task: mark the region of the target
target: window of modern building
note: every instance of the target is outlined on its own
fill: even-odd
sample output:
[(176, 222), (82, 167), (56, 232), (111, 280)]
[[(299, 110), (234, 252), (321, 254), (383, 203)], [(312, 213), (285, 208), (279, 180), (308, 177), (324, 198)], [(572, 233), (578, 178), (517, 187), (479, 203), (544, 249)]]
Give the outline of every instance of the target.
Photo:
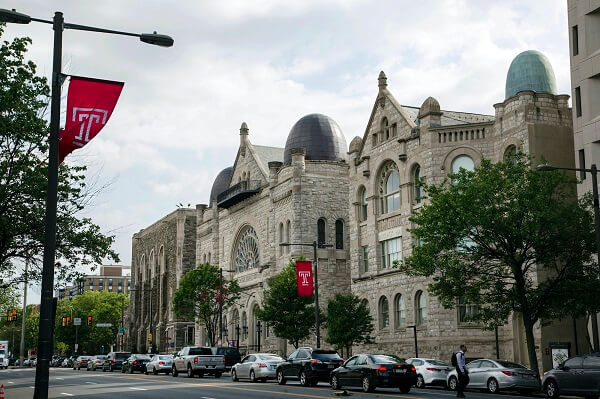
[(385, 179), (385, 183), (383, 189), (383, 197), (382, 199), (383, 213), (388, 213), (396, 211), (400, 208), (399, 176), (396, 170), (392, 170), (387, 175)]
[(384, 296), (382, 296), (379, 302), (379, 323), (380, 329), (387, 328), (389, 325), (389, 304), (387, 298)]
[[(586, 168), (585, 151), (584, 149), (580, 149), (578, 152), (579, 164), (579, 168), (581, 169), (585, 169)], [(579, 170), (579, 175), (581, 180), (585, 180), (586, 178), (586, 174), (585, 170)]]
[(384, 241), (381, 242), (381, 255), (382, 257), (381, 268), (385, 269), (393, 267), (394, 261), (401, 262), (402, 258), (401, 237), (396, 238)]
[(459, 322), (463, 323), (472, 321), (472, 318), (476, 316), (479, 312), (479, 306), (475, 304), (471, 304), (466, 301), (465, 297), (461, 296), (459, 299), (458, 307), (459, 317)]
[(109, 292), (110, 291), (112, 291), (113, 287), (113, 279), (111, 278), (112, 279), (108, 279)]
[(318, 232), (317, 230), (318, 235), (317, 240), (318, 245), (321, 246), (325, 244), (326, 242), (326, 223), (325, 219), (322, 218), (318, 220), (317, 227)]
[(422, 181), (421, 183), (420, 165), (417, 164), (414, 169), (413, 173), (414, 191), (415, 201), (416, 203), (420, 203), (423, 196), (424, 195)]
[(131, 282), (129, 279), (127, 282), (127, 290), (130, 291), (131, 287)]
[(461, 170), (459, 169), (463, 169), (467, 171), (473, 171), (474, 169), (474, 163), (471, 157), (470, 157), (466, 155), (458, 155), (452, 162), (452, 174), (456, 174)]
[(94, 280), (95, 279), (91, 278), (87, 281), (89, 281), (89, 290), (93, 291), (94, 289)]
[(104, 288), (104, 280), (105, 279), (101, 278), (99, 280), (99, 289), (101, 292)]
[(337, 220), (335, 224), (336, 244), (336, 249), (343, 249), (344, 247), (344, 225), (342, 220)]
[(366, 221), (368, 216), (368, 206), (366, 190), (364, 186), (360, 186), (358, 198), (360, 203), (359, 216), (359, 221)]
[(381, 124), (381, 128), (382, 136), (383, 140), (388, 140), (390, 136), (390, 132), (388, 119), (384, 117), (382, 120)]
[(369, 247), (367, 246), (362, 246), (361, 248), (361, 252), (362, 268), (363, 272), (368, 272), (369, 270)]
[(579, 53), (579, 46), (578, 29), (578, 25), (576, 25), (572, 27), (572, 48), (573, 56), (577, 56)]
[[(282, 221), (279, 225), (279, 242), (280, 244), (285, 242), (284, 239), (284, 226)], [(283, 246), (279, 246), (279, 253), (281, 256), (284, 252), (284, 248)]]
[[(289, 219), (286, 224), (286, 241), (287, 243), (291, 243), (291, 222)], [(285, 247), (287, 253), (289, 253), (291, 251), (291, 247), (290, 246), (286, 246), (288, 247)]]
[(582, 115), (581, 96), (581, 91), (580, 87), (576, 87), (575, 90), (575, 101), (576, 117), (581, 117)]
[(418, 326), (427, 322), (427, 308), (426, 297), (423, 291), (418, 291), (415, 297), (416, 320), (415, 321)]
[(406, 322), (406, 308), (404, 299), (401, 294), (397, 294), (394, 300), (395, 314), (395, 327), (398, 328), (405, 326)]

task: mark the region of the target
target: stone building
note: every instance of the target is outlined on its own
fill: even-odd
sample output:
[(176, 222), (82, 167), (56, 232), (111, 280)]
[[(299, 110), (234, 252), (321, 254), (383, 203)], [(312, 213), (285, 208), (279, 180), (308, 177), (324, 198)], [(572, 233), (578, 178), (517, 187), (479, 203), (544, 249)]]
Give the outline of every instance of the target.
[[(238, 280), (243, 292), (240, 303), (223, 316), (225, 340), (238, 341), (241, 347), (252, 352), (258, 343), (256, 310), (261, 304), (267, 279), (280, 271), (293, 258), (300, 256), (312, 259), (312, 248), (301, 246), (281, 247), (280, 243), (326, 243), (333, 247), (318, 250), (320, 306), (324, 307), (333, 294), (352, 292), (368, 302), (376, 325), (374, 345), (356, 348), (411, 356), (414, 352), (414, 333), (418, 334), (419, 354), (446, 359), (460, 343), (469, 342), (471, 356), (496, 356), (495, 334), (465, 320), (477, 308), (460, 302), (455, 310), (444, 309), (427, 292), (427, 279), (408, 277), (390, 266), (408, 255), (416, 244), (410, 236), (410, 213), (424, 204), (422, 188), (417, 183), (421, 177), (429, 183), (438, 183), (459, 168), (472, 169), (484, 158), (499, 162), (509, 153), (521, 151), (559, 166), (574, 166), (572, 118), (567, 95), (557, 95), (553, 70), (546, 57), (536, 51), (527, 51), (514, 58), (507, 75), (505, 100), (495, 105), (494, 116), (443, 110), (434, 98), (428, 96), (420, 107), (400, 105), (388, 88), (386, 75), (381, 71), (374, 103), (363, 137), (355, 137), (348, 148), (340, 128), (331, 118), (318, 114), (304, 116), (291, 129), (284, 149), (251, 144), (248, 126), (243, 122), (240, 131), (240, 144), (232, 166), (219, 173), (212, 187), (209, 204), (198, 204), (195, 210), (181, 209), (134, 235), (132, 267), (133, 289), (144, 286), (146, 291), (138, 291), (131, 312), (133, 338), (138, 344), (148, 330), (149, 295), (143, 294), (154, 286), (159, 293), (154, 309), (160, 309), (154, 316), (157, 338), (166, 327), (191, 329), (192, 323), (174, 320), (169, 306), (180, 275), (196, 264), (207, 262), (220, 266), (226, 278)], [(522, 322), (517, 314), (498, 329), (500, 357), (528, 364)], [(571, 322), (556, 321), (536, 330), (539, 357), (545, 370), (551, 366), (550, 348), (555, 344), (575, 341)], [(261, 338), (262, 350), (289, 353), (289, 347), (264, 324)], [(204, 329), (197, 325), (195, 344), (207, 343)], [(302, 345), (314, 345), (314, 336)], [(178, 331), (176, 348), (183, 342)]]

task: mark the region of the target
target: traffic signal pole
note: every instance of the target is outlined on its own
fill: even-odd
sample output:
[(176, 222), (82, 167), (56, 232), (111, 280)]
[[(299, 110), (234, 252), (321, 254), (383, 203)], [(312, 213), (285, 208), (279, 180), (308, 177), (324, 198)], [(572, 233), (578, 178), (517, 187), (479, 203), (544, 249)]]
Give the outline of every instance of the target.
[(21, 335), (19, 355), (20, 363), (18, 364), (22, 365), (24, 357), (25, 345), (25, 338), (26, 316), (27, 297), (28, 283), (28, 271), (29, 259), (30, 258), (26, 257), (25, 264), (25, 273), (24, 294), (23, 301), (22, 320)]

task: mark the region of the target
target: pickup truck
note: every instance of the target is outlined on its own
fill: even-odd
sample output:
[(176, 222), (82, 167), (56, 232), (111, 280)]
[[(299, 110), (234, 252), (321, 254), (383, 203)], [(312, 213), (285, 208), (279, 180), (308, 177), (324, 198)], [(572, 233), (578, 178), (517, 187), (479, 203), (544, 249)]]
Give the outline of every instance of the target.
[(172, 369), (172, 373), (173, 377), (177, 377), (179, 373), (187, 373), (188, 378), (192, 378), (196, 375), (202, 377), (206, 374), (214, 375), (215, 378), (220, 378), (222, 374), (225, 370), (226, 360), (224, 355), (216, 355), (216, 348), (197, 346), (189, 346), (184, 348), (173, 358)]

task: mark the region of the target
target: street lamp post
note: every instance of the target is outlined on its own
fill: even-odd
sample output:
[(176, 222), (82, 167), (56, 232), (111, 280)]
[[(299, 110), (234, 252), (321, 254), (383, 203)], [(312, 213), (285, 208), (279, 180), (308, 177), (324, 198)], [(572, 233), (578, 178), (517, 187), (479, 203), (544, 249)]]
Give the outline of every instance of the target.
[(172, 46), (174, 41), (170, 36), (155, 34), (138, 34), (69, 23), (64, 23), (63, 12), (56, 12), (52, 21), (35, 18), (19, 13), (14, 10), (0, 9), (0, 22), (23, 24), (28, 24), (33, 21), (52, 25), (54, 32), (51, 106), (48, 169), (48, 183), (46, 209), (46, 218), (41, 295), (41, 301), (38, 346), (38, 358), (36, 370), (34, 398), (43, 399), (48, 398), (49, 368), (52, 349), (52, 322), (54, 271), (56, 244), (57, 198), (58, 184), (58, 155), (60, 111), (61, 85), (62, 33), (64, 29), (80, 30), (104, 33), (139, 37), (142, 42), (167, 47)]
[(418, 347), (417, 332), (417, 326), (415, 325), (410, 325), (412, 326), (408, 326), (408, 328), (412, 328), (413, 330), (414, 337), (415, 353), (415, 357), (419, 357)]
[[(590, 172), (592, 179), (593, 207), (594, 211), (595, 228), (596, 236), (597, 261), (600, 265), (600, 203), (599, 198), (597, 176), (598, 171), (596, 164), (592, 164), (590, 168), (575, 168), (557, 167), (546, 164), (537, 166), (538, 171), (565, 170), (584, 172)], [(600, 340), (598, 328), (598, 322), (596, 313), (592, 312), (592, 330), (595, 352), (600, 351)]]
[(317, 244), (317, 241), (313, 241), (312, 243), (281, 243), (280, 246), (291, 246), (295, 245), (302, 246), (309, 246), (313, 248), (313, 252), (314, 278), (314, 286), (315, 308), (315, 319), (316, 341), (316, 347), (320, 349), (320, 314), (319, 310), (318, 287), (318, 263), (317, 248), (324, 248), (331, 247), (334, 245), (321, 243)]

